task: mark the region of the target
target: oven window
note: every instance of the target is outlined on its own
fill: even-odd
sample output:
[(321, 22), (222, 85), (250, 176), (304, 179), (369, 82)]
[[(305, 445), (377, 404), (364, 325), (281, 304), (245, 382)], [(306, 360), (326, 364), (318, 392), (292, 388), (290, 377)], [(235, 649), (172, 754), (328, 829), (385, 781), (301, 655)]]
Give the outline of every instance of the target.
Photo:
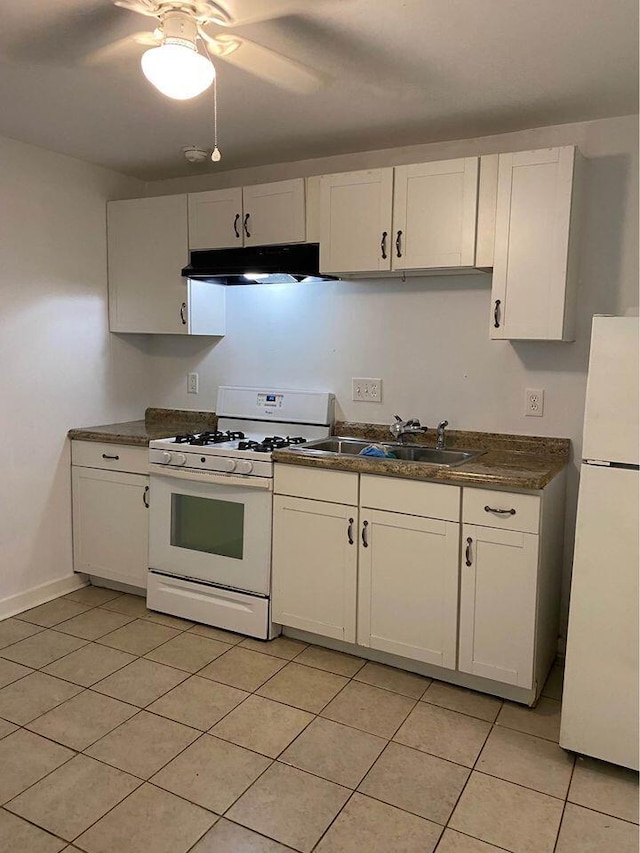
[(171, 545), (174, 546), (241, 560), (243, 555), (244, 504), (173, 493), (171, 499)]

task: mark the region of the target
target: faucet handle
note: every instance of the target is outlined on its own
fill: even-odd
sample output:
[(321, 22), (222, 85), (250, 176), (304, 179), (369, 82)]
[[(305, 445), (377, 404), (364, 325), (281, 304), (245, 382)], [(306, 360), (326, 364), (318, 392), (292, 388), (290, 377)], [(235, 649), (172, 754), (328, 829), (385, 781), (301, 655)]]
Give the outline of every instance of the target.
[(437, 430), (440, 431), (444, 431), (444, 430), (449, 424), (448, 420), (444, 420), (438, 424)]

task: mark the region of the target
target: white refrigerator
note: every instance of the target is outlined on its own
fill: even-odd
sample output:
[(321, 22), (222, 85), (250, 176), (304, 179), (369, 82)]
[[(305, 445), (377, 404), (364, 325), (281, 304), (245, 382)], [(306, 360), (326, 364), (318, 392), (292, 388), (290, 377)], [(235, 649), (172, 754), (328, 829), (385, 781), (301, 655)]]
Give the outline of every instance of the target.
[(573, 570), (572, 577), (560, 741), (563, 748), (638, 770), (639, 730), (638, 686), (639, 644), (638, 624), (639, 524), (639, 352), (638, 317), (595, 317), (593, 323), (586, 400)]

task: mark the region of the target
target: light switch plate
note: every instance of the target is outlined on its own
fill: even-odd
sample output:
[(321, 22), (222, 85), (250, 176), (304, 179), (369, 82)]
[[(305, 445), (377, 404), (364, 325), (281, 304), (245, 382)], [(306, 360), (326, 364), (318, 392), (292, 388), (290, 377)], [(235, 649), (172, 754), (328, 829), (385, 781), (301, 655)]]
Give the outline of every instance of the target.
[(199, 392), (199, 377), (198, 373), (189, 373), (187, 376), (187, 393), (198, 394)]
[(352, 378), (352, 397), (353, 401), (364, 402), (382, 402), (382, 380), (379, 378)]

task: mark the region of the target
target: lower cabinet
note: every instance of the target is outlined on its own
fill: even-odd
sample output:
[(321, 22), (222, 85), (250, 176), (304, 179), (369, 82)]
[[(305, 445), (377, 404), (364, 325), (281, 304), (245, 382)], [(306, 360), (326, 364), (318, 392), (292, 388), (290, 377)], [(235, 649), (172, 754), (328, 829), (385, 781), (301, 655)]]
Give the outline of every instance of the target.
[[(146, 474), (72, 464), (73, 545), (74, 571), (141, 588), (146, 588), (148, 564), (148, 528), (149, 478)], [(112, 465), (117, 466), (137, 451), (131, 448), (118, 448), (111, 445), (104, 464), (114, 460)], [(96, 443), (94, 448), (72, 448), (72, 456), (79, 457), (88, 453), (101, 457), (98, 451), (103, 446)], [(126, 467), (138, 468), (138, 459), (134, 455), (135, 463)], [(90, 442), (73, 442), (72, 445), (88, 445)], [(141, 451), (140, 460), (146, 459), (146, 451)]]

